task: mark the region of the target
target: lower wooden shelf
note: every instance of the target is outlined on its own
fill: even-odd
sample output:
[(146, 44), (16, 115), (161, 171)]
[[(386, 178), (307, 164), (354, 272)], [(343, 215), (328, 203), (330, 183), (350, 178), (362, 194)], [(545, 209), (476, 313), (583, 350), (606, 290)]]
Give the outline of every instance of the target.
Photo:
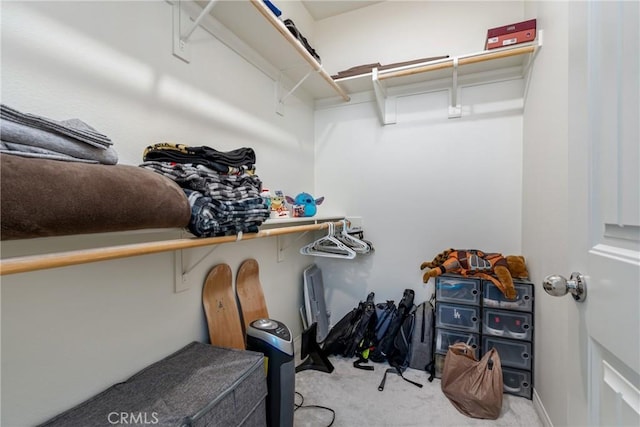
[[(247, 233), (229, 236), (202, 238), (188, 238), (130, 244), (37, 255), (16, 257), (0, 260), (0, 275), (6, 275), (67, 266), (145, 255), (191, 248), (201, 247), (282, 235), (325, 229), (332, 223), (337, 227), (342, 226), (342, 221), (333, 222), (329, 220), (324, 222), (319, 218), (309, 218), (317, 223), (299, 225), (281, 226), (277, 228), (267, 228), (255, 233)], [(297, 224), (292, 221), (288, 224)]]

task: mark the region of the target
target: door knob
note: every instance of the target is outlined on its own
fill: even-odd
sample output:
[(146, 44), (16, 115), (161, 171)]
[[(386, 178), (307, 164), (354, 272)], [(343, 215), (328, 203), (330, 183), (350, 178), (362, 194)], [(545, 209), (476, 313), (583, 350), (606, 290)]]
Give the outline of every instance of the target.
[(562, 296), (568, 293), (571, 293), (574, 299), (579, 302), (583, 302), (586, 298), (587, 293), (586, 286), (586, 278), (581, 273), (573, 272), (569, 280), (560, 275), (550, 275), (545, 278), (543, 282), (543, 289), (549, 294), (553, 296)]

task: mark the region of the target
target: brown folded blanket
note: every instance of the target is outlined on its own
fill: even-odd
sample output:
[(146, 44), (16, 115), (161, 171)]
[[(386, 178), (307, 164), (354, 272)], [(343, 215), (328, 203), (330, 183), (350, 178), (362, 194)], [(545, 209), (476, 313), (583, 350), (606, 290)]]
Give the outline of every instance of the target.
[(185, 194), (177, 184), (165, 177), (137, 166), (88, 164), (16, 156), (7, 154), (0, 154), (0, 210), (1, 240), (5, 240), (131, 230), (151, 228), (182, 228), (188, 225), (190, 217), (190, 208)]

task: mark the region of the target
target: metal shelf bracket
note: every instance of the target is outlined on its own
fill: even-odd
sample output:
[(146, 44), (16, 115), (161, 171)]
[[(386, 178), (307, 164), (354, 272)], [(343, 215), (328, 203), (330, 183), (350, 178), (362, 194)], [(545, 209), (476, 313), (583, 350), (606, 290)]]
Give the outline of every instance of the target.
[(310, 232), (306, 231), (300, 234), (287, 245), (284, 244), (285, 240), (284, 236), (277, 236), (277, 262), (283, 262), (285, 258), (284, 253), (290, 247)]
[[(193, 270), (197, 266), (214, 252), (220, 245), (216, 245), (211, 247), (191, 265), (185, 268), (186, 261), (184, 255), (184, 249), (181, 249), (174, 251), (174, 272), (175, 276), (174, 281), (174, 289), (175, 293), (183, 292), (189, 289), (189, 275)], [(242, 234), (240, 233), (237, 238), (237, 242), (242, 239)], [(183, 231), (181, 237), (184, 238), (184, 233)]]
[(390, 124), (395, 124), (397, 121), (397, 96), (389, 96), (385, 87), (380, 81), (378, 77), (378, 68), (372, 68), (372, 80), (376, 102), (381, 122), (385, 125)]
[(282, 72), (276, 86), (276, 113), (284, 117), (284, 101), (290, 96), (303, 84), (305, 80), (315, 72), (320, 72), (321, 68), (317, 70), (312, 69), (307, 72), (288, 92), (281, 97), (279, 96), (280, 88), (282, 88)]
[(462, 110), (461, 105), (459, 101), (458, 72), (459, 59), (457, 56), (453, 58), (452, 79), (452, 85), (450, 94), (451, 102), (450, 102), (448, 118), (460, 118), (462, 114)]
[[(191, 19), (187, 13), (184, 13), (180, 5), (181, 1), (176, 1), (172, 3), (173, 9), (173, 54), (177, 57), (188, 63), (190, 62), (190, 53), (188, 41), (206, 15), (210, 12), (217, 2), (219, 0), (210, 0), (195, 20), (191, 23)], [(183, 24), (186, 28), (190, 23), (190, 26), (186, 32), (182, 32)]]

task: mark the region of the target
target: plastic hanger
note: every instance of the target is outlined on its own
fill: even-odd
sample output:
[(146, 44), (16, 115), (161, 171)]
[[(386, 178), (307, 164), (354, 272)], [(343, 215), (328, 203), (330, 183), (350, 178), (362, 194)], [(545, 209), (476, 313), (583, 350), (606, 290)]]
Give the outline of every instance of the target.
[(364, 254), (371, 252), (371, 246), (366, 242), (351, 235), (347, 231), (347, 219), (341, 221), (343, 224), (341, 233), (336, 236), (336, 238), (352, 249), (357, 253)]
[(300, 253), (304, 255), (320, 256), (327, 257), (349, 259), (354, 259), (357, 253), (334, 236), (335, 228), (334, 223), (329, 223), (328, 234), (301, 248)]

